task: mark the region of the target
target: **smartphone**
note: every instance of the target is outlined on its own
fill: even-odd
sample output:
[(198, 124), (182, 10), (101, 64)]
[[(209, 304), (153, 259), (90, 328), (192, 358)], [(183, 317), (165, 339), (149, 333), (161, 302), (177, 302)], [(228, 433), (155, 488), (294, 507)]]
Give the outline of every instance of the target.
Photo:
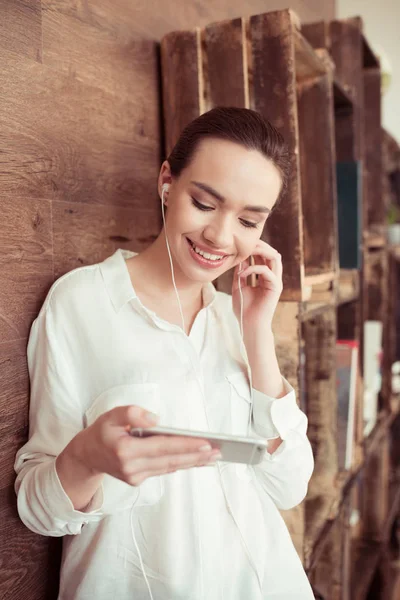
[(259, 464), (263, 458), (267, 448), (267, 441), (260, 438), (245, 437), (214, 433), (163, 427), (153, 427), (149, 428), (131, 428), (130, 433), (133, 437), (144, 438), (156, 435), (186, 437), (203, 439), (209, 442), (213, 449), (219, 449), (222, 455), (221, 461), (254, 465)]

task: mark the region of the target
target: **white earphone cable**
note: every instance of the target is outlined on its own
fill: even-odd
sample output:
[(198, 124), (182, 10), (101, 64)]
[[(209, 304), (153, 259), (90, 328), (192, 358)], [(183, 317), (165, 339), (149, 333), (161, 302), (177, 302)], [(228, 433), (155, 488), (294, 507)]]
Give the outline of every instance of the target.
[[(165, 217), (164, 204), (164, 194), (168, 184), (163, 184), (161, 197), (162, 213), (166, 243), (171, 267), (172, 280), (180, 311), (183, 331), (186, 335), (185, 322), (182, 307), (175, 281), (173, 262), (168, 240)], [(255, 565), (231, 508), (225, 491), (220, 464), (217, 463), (217, 466), (222, 489), (228, 511), (236, 525), (244, 547), (244, 549), (255, 572), (258, 582), (261, 588), (259, 576)], [(243, 338), (243, 296), (241, 284), (240, 276), (238, 276), (238, 283), (240, 298), (240, 335), (242, 348), (246, 362), (250, 383), (251, 403), (251, 407), (253, 403), (252, 376)], [(145, 569), (141, 553), (135, 535), (133, 523), (133, 514), (134, 506), (132, 506), (130, 517), (131, 530), (134, 543), (139, 559), (142, 572), (144, 578), (148, 589), (150, 600), (154, 600), (151, 589)], [(190, 360), (193, 370), (196, 375), (196, 379), (203, 398), (204, 411), (208, 427), (210, 430), (203, 387), (200, 380), (195, 366), (189, 353)], [(251, 419), (251, 409), (249, 412), (249, 419), (247, 427), (249, 427)]]
[(164, 203), (164, 195), (167, 188), (166, 187), (167, 183), (162, 186), (161, 205), (165, 236), (167, 249), (169, 257), (171, 268), (172, 280), (178, 303), (182, 322), (182, 329), (186, 334), (185, 322), (182, 307), (176, 285), (172, 257), (169, 244), (166, 225)]

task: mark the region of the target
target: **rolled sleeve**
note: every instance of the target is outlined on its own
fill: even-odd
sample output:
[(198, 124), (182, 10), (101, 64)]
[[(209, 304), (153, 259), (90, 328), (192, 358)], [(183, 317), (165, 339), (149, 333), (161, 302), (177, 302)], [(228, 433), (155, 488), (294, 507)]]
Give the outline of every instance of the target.
[(280, 398), (273, 398), (253, 388), (253, 423), (254, 429), (258, 434), (267, 439), (272, 439), (280, 437), (282, 440), (286, 440), (291, 430), (297, 429), (302, 419), (303, 414), (297, 405), (296, 396), (293, 388), (286, 379), (283, 379), (286, 395)]
[(103, 492), (102, 487), (99, 488), (85, 511), (79, 511), (75, 509), (70, 499), (64, 490), (58, 476), (55, 465), (55, 458), (36, 465), (27, 471), (16, 483), (16, 488), (18, 492), (18, 507), (21, 518), (27, 527), (38, 534), (53, 536), (74, 535), (79, 534), (83, 526), (91, 522), (97, 522), (103, 518), (102, 506), (103, 500)]

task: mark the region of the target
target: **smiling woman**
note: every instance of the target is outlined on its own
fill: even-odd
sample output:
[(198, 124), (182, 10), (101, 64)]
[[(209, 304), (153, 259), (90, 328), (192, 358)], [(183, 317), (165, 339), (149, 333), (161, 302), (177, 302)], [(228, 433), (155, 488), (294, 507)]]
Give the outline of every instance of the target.
[[(282, 288), (281, 254), (260, 239), (266, 220), (282, 194), (288, 174), (288, 151), (280, 134), (256, 113), (247, 109), (219, 108), (206, 113), (188, 125), (160, 170), (158, 185), (165, 225), (155, 242), (140, 254), (120, 250), (100, 264), (79, 268), (55, 282), (32, 328), (27, 352), (31, 384), (30, 440), (18, 453), (16, 460), (18, 503), (20, 517), (31, 530), (44, 535), (66, 536), (59, 599), (178, 600), (223, 600), (312, 600), (313, 594), (279, 510), (291, 508), (303, 500), (314, 463), (306, 433), (307, 419), (298, 407), (293, 389), (279, 371), (271, 325)], [(219, 462), (222, 456), (205, 441), (194, 437), (154, 436), (135, 438), (129, 435), (130, 428), (149, 428), (157, 421), (166, 427), (265, 438), (268, 447), (264, 460), (255, 466)], [(232, 296), (216, 291), (211, 281), (235, 266)], [(257, 286), (247, 286), (247, 277), (257, 273)]]

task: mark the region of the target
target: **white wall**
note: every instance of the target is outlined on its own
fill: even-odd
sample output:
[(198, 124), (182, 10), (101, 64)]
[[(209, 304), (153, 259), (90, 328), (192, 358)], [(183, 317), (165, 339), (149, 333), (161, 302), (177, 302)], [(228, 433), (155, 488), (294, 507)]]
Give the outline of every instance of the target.
[(389, 89), (383, 97), (382, 107), (383, 111), (383, 125), (400, 143), (400, 0), (337, 0), (336, 4), (337, 10), (337, 18), (344, 18), (354, 16), (361, 16), (364, 23), (364, 32), (372, 47), (377, 46), (381, 47), (390, 61), (392, 70), (392, 77)]

